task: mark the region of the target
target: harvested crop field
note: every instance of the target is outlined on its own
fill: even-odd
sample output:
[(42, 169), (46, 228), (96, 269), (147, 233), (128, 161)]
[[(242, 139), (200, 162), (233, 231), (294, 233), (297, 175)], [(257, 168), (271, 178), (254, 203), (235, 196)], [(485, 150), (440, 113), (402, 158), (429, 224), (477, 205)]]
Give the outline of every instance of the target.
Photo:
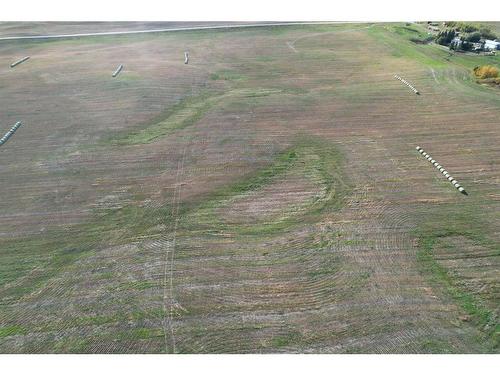
[[(0, 40), (1, 135), (19, 120), (24, 124), (0, 149), (0, 234), (0, 353), (499, 353), (500, 209), (500, 90), (475, 83), (471, 68), (484, 64), (500, 66), (500, 56), (454, 55), (434, 44), (414, 44), (409, 38), (426, 30), (420, 24), (336, 24), (262, 27), (43, 40)], [(66, 25), (0, 24), (0, 36), (23, 35), (48, 30), (64, 34)], [(415, 148), (419, 144), (468, 190), (468, 196), (459, 193)], [(393, 76), (402, 76), (418, 88), (417, 96)], [(69, 29), (99, 32), (101, 24), (93, 24)], [(125, 24), (109, 24), (103, 31), (127, 28)], [(26, 56), (31, 59), (11, 69), (10, 64)], [(124, 69), (114, 79), (111, 75), (121, 63)], [(184, 52), (189, 50), (189, 64), (184, 64)]]

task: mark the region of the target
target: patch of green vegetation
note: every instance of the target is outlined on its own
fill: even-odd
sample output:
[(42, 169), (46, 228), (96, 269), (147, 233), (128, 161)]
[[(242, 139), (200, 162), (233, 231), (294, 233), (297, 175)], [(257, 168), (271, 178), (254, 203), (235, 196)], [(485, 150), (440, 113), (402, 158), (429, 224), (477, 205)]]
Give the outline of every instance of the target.
[[(2, 259), (0, 266), (0, 282), (5, 288), (0, 291), (0, 296), (4, 301), (18, 299), (44, 287), (48, 280), (66, 271), (76, 262), (85, 257), (91, 256), (106, 247), (135, 242), (145, 234), (154, 235), (156, 231), (163, 231), (162, 226), (170, 226), (173, 221), (172, 208), (168, 205), (157, 207), (143, 207), (134, 204), (96, 212), (93, 218), (85, 223), (62, 229), (48, 231), (35, 236), (0, 241), (0, 255)], [(296, 143), (284, 152), (278, 154), (271, 165), (246, 177), (241, 181), (213, 193), (209, 196), (198, 197), (180, 206), (179, 215), (179, 230), (190, 230), (194, 224), (197, 230), (203, 230), (204, 224), (197, 221), (199, 214), (209, 208), (214, 208), (227, 198), (254, 190), (271, 182), (291, 169), (307, 160), (312, 161), (311, 168), (321, 175), (327, 187), (327, 199), (313, 204), (302, 217), (283, 221), (267, 226), (249, 226), (238, 228), (243, 232), (256, 234), (260, 237), (266, 233), (271, 234), (280, 229), (288, 229), (288, 226), (300, 224), (302, 220), (317, 221), (320, 213), (340, 207), (342, 199), (349, 190), (341, 167), (342, 157), (332, 144), (316, 138), (304, 136), (297, 139)], [(88, 315), (72, 322), (70, 326), (102, 325), (114, 322), (125, 317)], [(85, 352), (87, 344), (85, 340), (64, 340), (53, 347), (55, 351), (76, 352)], [(150, 281), (125, 283), (118, 288), (142, 290), (153, 286)], [(228, 229), (223, 222), (206, 223), (206, 233)], [(156, 332), (137, 331), (137, 338), (143, 338), (154, 336)], [(17, 331), (11, 329), (4, 331), (10, 334)], [(108, 271), (103, 273), (104, 277), (111, 277)], [(55, 328), (51, 326), (44, 328), (49, 331)], [(316, 155), (311, 159), (305, 156)], [(18, 329), (19, 334), (24, 332)]]
[[(344, 354), (368, 354), (366, 350), (366, 349), (359, 347), (349, 347), (351, 348), (347, 348), (341, 353)], [(374, 353), (369, 353), (372, 354)]]
[(228, 91), (224, 93), (206, 92), (195, 96), (188, 96), (146, 124), (142, 124), (140, 129), (132, 131), (128, 130), (122, 134), (115, 135), (103, 141), (104, 145), (133, 145), (150, 143), (162, 137), (197, 123), (209, 110), (222, 103), (226, 103), (243, 99), (266, 97), (272, 95), (288, 93), (280, 89), (273, 89), (261, 88), (259, 89), (236, 89)]
[(434, 250), (443, 240), (449, 237), (463, 237), (478, 245), (491, 249), (496, 256), (500, 256), (500, 248), (486, 236), (487, 224), (481, 221), (476, 207), (471, 203), (464, 203), (458, 210), (452, 208), (444, 209), (440, 207), (441, 213), (432, 216), (432, 220), (427, 220), (419, 229), (416, 234), (419, 240), (420, 249), (417, 255), (417, 259), (420, 264), (422, 272), (428, 276), (431, 282), (442, 290), (449, 296), (471, 317), (471, 321), (485, 333), (487, 338), (484, 343), (492, 349), (498, 348), (500, 343), (500, 327), (497, 314), (487, 307), (481, 294), (474, 294), (463, 285), (457, 277), (435, 259)]
[(8, 326), (0, 327), (0, 339), (3, 338), (20, 334), (26, 334), (27, 330), (23, 327), (15, 325), (16, 326)]
[(98, 233), (92, 232), (66, 233), (59, 231), (51, 231), (38, 236), (0, 241), (0, 254), (2, 261), (0, 267), (0, 285), (4, 286), (0, 292), (0, 296), (4, 297), (15, 298), (28, 293), (37, 288), (42, 286), (47, 279), (61, 271), (65, 266), (90, 253), (98, 246), (99, 240), (94, 236)]
[[(167, 205), (159, 207), (141, 207), (134, 204), (96, 212), (93, 218), (87, 222), (67, 228), (49, 230), (38, 235), (20, 238), (0, 240), (0, 255), (2, 259), (0, 266), (0, 284), (3, 288), (0, 292), (0, 296), (5, 299), (17, 299), (43, 287), (48, 280), (65, 271), (70, 266), (83, 258), (96, 254), (101, 248), (135, 242), (145, 234), (154, 235), (151, 228), (158, 228), (162, 225), (170, 226), (173, 220), (171, 207)], [(188, 230), (192, 224), (201, 225), (196, 218), (201, 211), (217, 207), (223, 201), (229, 197), (248, 192), (269, 183), (301, 161), (301, 156), (305, 152), (312, 152), (319, 156), (313, 167), (320, 173), (327, 188), (327, 199), (314, 203), (303, 216), (266, 225), (247, 226), (239, 228), (242, 232), (259, 234), (272, 233), (300, 223), (303, 220), (311, 220), (325, 210), (339, 208), (349, 188), (341, 169), (341, 155), (331, 144), (317, 139), (304, 137), (289, 149), (278, 155), (273, 164), (249, 176), (237, 183), (214, 192), (211, 196), (194, 199), (180, 206), (180, 227)], [(216, 232), (225, 228), (225, 223), (207, 223), (207, 230)], [(150, 287), (150, 283), (140, 283), (127, 286), (134, 288), (143, 288)], [(111, 277), (108, 272), (103, 274), (107, 277)]]
[(216, 80), (235, 81), (242, 81), (247, 79), (243, 74), (237, 71), (233, 70), (221, 70), (214, 73), (210, 74), (209, 78), (212, 80)]
[(447, 22), (447, 27), (451, 28), (451, 29), (459, 31), (463, 34), (472, 35), (470, 34), (477, 33), (480, 38), (489, 39), (493, 40), (497, 38), (495, 31), (490, 28), (487, 24), (466, 22), (455, 22), (451, 21)]
[(452, 53), (445, 47), (434, 44), (421, 45), (411, 42), (412, 35), (418, 33), (419, 38), (423, 38), (426, 32), (416, 25), (411, 28), (416, 30), (416, 32), (412, 32), (398, 24), (393, 24), (389, 25), (377, 25), (366, 30), (374, 38), (376, 43), (380, 43), (382, 48), (388, 48), (394, 57), (409, 59), (430, 67), (437, 68), (446, 68), (452, 65), (471, 70), (474, 66), (500, 63), (500, 56), (473, 55), (461, 53)]
[(420, 346), (417, 353), (428, 354), (452, 354), (456, 352), (451, 345), (447, 342), (439, 340), (425, 340)]
[[(212, 232), (217, 233), (227, 230), (243, 235), (267, 235), (284, 230), (307, 221), (313, 222), (317, 220), (318, 216), (329, 210), (336, 210), (341, 207), (344, 198), (351, 188), (342, 169), (342, 157), (340, 153), (332, 144), (313, 137), (304, 136), (297, 138), (295, 144), (276, 157), (274, 163), (237, 183), (219, 190), (215, 193), (213, 199), (209, 198), (193, 213), (194, 217), (189, 218), (180, 224), (182, 228), (188, 229), (191, 223), (208, 227)], [(296, 214), (277, 218), (271, 221), (267, 220), (248, 224), (226, 223), (219, 218), (216, 210), (236, 197), (245, 195), (275, 181), (286, 173), (299, 165), (306, 163), (305, 173), (314, 174), (319, 179), (324, 190), (323, 197), (310, 203), (305, 210), (300, 210)]]
[(274, 348), (280, 348), (285, 347), (291, 345), (296, 345), (301, 341), (302, 335), (300, 332), (296, 331), (292, 331), (284, 335), (274, 337), (271, 341), (271, 346)]
[(440, 238), (448, 236), (464, 236), (464, 233), (450, 231), (446, 233), (436, 233), (432, 235), (424, 236), (420, 237), (422, 249), (418, 254), (418, 260), (425, 265), (425, 269), (431, 273), (434, 281), (438, 281), (442, 283), (449, 295), (453, 297), (467, 313), (474, 317), (479, 326), (483, 327), (495, 325), (493, 321), (494, 316), (493, 312), (484, 307), (477, 297), (464, 290), (458, 286), (454, 277), (448, 270), (437, 262), (433, 257), (432, 250), (437, 244)]
[[(122, 312), (111, 315), (88, 315), (66, 320), (65, 323), (65, 327), (72, 327), (99, 326), (114, 323), (128, 321), (143, 322), (147, 319), (155, 318), (156, 319), (161, 319), (164, 314), (163, 308), (151, 308), (147, 310), (136, 310), (128, 313)], [(51, 323), (41, 327), (37, 327), (34, 331), (37, 332), (46, 332), (57, 331), (59, 327), (58, 323), (54, 324)], [(88, 311), (92, 313), (94, 311)]]
[(406, 26), (396, 25), (391, 28), (395, 33), (415, 43), (427, 43), (433, 40), (433, 37), (428, 34), (422, 29), (419, 27), (414, 25), (412, 26)]
[(122, 208), (107, 210), (103, 213), (96, 213), (94, 217), (87, 222), (65, 229), (50, 230), (38, 235), (13, 239), (0, 240), (0, 255), (3, 259), (0, 263), (0, 284), (3, 288), (0, 292), (0, 297), (17, 298), (43, 286), (47, 280), (64, 271), (68, 266), (81, 259), (97, 253), (102, 247), (134, 242), (140, 236), (155, 226), (168, 223), (171, 216), (170, 207), (146, 208), (133, 205), (129, 205)]
[(156, 287), (158, 284), (154, 282), (150, 281), (142, 280), (144, 281), (137, 281), (129, 282), (121, 284), (118, 288), (124, 290), (129, 290), (133, 289), (138, 290), (144, 290)]
[(162, 329), (156, 328), (136, 328), (130, 331), (124, 332), (120, 336), (121, 339), (130, 339), (134, 340), (139, 339), (143, 339), (143, 340), (152, 338), (156, 337), (160, 337), (164, 334)]
[[(500, 101), (500, 96), (495, 94), (493, 85), (478, 85), (472, 74), (472, 69), (479, 65), (487, 65), (500, 66), (500, 55), (478, 55), (470, 53), (462, 53), (451, 51), (447, 47), (439, 45), (435, 43), (425, 44), (412, 43), (410, 34), (414, 33), (397, 24), (384, 24), (374, 26), (367, 30), (368, 34), (374, 38), (374, 42), (379, 44), (381, 49), (386, 49), (395, 57), (418, 63), (438, 71), (443, 71), (445, 76), (448, 74), (454, 75), (456, 71), (466, 74), (466, 79), (456, 79), (442, 80), (449, 88), (461, 93), (469, 98), (475, 97), (479, 100), (497, 105)], [(416, 29), (421, 28), (418, 24), (412, 27)]]
[(82, 339), (75, 337), (63, 338), (65, 339), (55, 341), (53, 349), (53, 352), (59, 353), (63, 352), (64, 353), (85, 353), (89, 351), (89, 347), (93, 341), (89, 339)]
[(373, 36), (376, 42), (381, 44), (381, 48), (389, 48), (389, 50), (394, 57), (410, 59), (431, 67), (438, 68), (443, 68), (447, 66), (445, 59), (437, 58), (434, 54), (428, 53), (427, 49), (431, 46), (414, 44), (410, 39), (410, 32), (402, 32), (400, 27), (396, 29), (397, 25), (377, 25), (367, 30), (369, 35)]
[(346, 240), (342, 241), (343, 244), (348, 245), (358, 245), (365, 244), (366, 242), (365, 240), (353, 239), (349, 240)]
[(203, 93), (196, 96), (190, 96), (185, 98), (155, 119), (151, 123), (144, 126), (139, 130), (125, 135), (121, 137), (115, 138), (108, 140), (109, 143), (117, 145), (129, 145), (149, 143), (160, 137), (167, 135), (177, 130), (182, 129), (195, 123), (210, 109), (219, 102), (222, 96), (211, 93)]
[[(140, 327), (138, 328), (131, 328), (127, 330), (116, 333), (115, 332), (109, 333), (99, 333), (91, 339), (83, 338), (76, 336), (66, 337), (61, 340), (57, 340), (54, 344), (53, 348), (53, 352), (64, 353), (86, 353), (90, 351), (90, 346), (97, 336), (101, 340), (113, 341), (144, 340), (161, 337), (163, 336), (163, 330), (160, 328), (150, 328)], [(109, 321), (110, 322), (120, 321), (117, 318)], [(86, 323), (82, 321), (81, 324)]]

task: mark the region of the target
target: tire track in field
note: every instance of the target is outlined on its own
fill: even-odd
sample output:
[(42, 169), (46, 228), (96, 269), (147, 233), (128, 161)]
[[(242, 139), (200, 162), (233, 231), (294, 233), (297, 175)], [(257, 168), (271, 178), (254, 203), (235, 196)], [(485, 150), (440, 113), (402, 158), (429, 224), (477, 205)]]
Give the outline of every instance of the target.
[(186, 145), (183, 149), (181, 160), (178, 162), (176, 175), (174, 192), (172, 200), (172, 216), (174, 221), (172, 239), (167, 249), (165, 256), (163, 284), (163, 291), (164, 325), (163, 323), (164, 335), (165, 351), (168, 352), (168, 347), (167, 330), (170, 334), (172, 352), (176, 353), (176, 345), (174, 329), (172, 324), (175, 304), (174, 301), (174, 294), (173, 281), (174, 271), (175, 249), (177, 237), (177, 231), (179, 220), (179, 211), (182, 188), (181, 179), (184, 173), (184, 165), (187, 146)]
[(439, 82), (437, 78), (435, 70), (432, 68), (430, 68), (430, 71), (434, 80), (438, 85), (439, 83)]

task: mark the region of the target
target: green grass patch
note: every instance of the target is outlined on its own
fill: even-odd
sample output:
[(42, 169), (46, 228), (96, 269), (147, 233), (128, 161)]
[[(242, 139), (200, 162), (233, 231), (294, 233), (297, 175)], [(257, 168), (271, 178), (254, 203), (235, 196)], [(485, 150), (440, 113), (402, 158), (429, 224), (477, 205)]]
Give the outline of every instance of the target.
[[(0, 255), (2, 259), (0, 266), (0, 285), (4, 286), (0, 291), (0, 297), (10, 300), (19, 298), (41, 288), (51, 278), (63, 272), (71, 265), (85, 257), (91, 256), (106, 247), (136, 242), (145, 235), (153, 236), (163, 230), (161, 226), (171, 227), (173, 221), (172, 210), (169, 204), (159, 207), (140, 207), (134, 203), (121, 208), (99, 211), (87, 222), (67, 228), (53, 229), (39, 234), (21, 238), (0, 240)], [(269, 183), (300, 162), (300, 155), (306, 152), (313, 152), (319, 156), (313, 166), (322, 178), (327, 187), (327, 198), (314, 203), (304, 214), (265, 225), (261, 224), (228, 228), (246, 234), (271, 234), (307, 220), (317, 220), (317, 215), (326, 210), (341, 207), (343, 197), (350, 190), (341, 169), (341, 154), (329, 143), (313, 138), (303, 138), (291, 148), (279, 154), (271, 165), (246, 177), (241, 181), (213, 192), (210, 196), (199, 197), (181, 205), (179, 215), (182, 219), (179, 224), (180, 228), (188, 231), (194, 224), (197, 229), (204, 228), (209, 233), (228, 229), (226, 225), (218, 220), (208, 223), (199, 221), (199, 214), (216, 208), (227, 198), (248, 192)], [(147, 283), (140, 283), (126, 286), (138, 289), (152, 287)]]
[(447, 342), (442, 341), (438, 340), (427, 340), (422, 342), (418, 350), (418, 353), (427, 354), (451, 354), (455, 353), (454, 348)]
[[(474, 294), (460, 283), (459, 278), (438, 262), (434, 256), (434, 250), (445, 238), (457, 236), (466, 238), (475, 244), (491, 249), (495, 256), (500, 256), (500, 250), (495, 242), (489, 239), (486, 233), (488, 227), (486, 223), (481, 220), (477, 208), (471, 203), (464, 203), (459, 209), (450, 207), (445, 210), (442, 206), (440, 214), (432, 215), (432, 219), (421, 225), (416, 234), (419, 240), (420, 249), (416, 255), (422, 272), (428, 277), (432, 284), (440, 289), (462, 308), (464, 312), (471, 316), (471, 321), (486, 335), (487, 339), (484, 344), (489, 346), (491, 350), (499, 347), (500, 331), (498, 316), (485, 305), (484, 297), (480, 294)], [(449, 244), (447, 252), (451, 250)]]
[(441, 54), (429, 53), (431, 47), (427, 45), (417, 45), (411, 41), (409, 32), (401, 32), (401, 28), (396, 25), (377, 25), (367, 30), (367, 33), (373, 37), (380, 46), (381, 50), (387, 50), (393, 57), (410, 59), (431, 67), (438, 68), (443, 68), (447, 66), (447, 63)]
[[(193, 224), (211, 233), (220, 233), (228, 230), (243, 235), (267, 235), (286, 230), (305, 222), (314, 222), (326, 211), (339, 209), (342, 205), (345, 197), (350, 191), (352, 187), (347, 180), (342, 167), (343, 160), (340, 152), (331, 143), (309, 136), (298, 137), (294, 145), (279, 154), (272, 164), (248, 176), (239, 182), (216, 191), (211, 198), (207, 197), (204, 203), (179, 225), (185, 230), (189, 230)], [(325, 190), (322, 198), (314, 200), (304, 209), (295, 214), (277, 218), (271, 221), (268, 220), (249, 224), (226, 223), (218, 215), (216, 210), (236, 197), (244, 196), (277, 180), (294, 168), (302, 167), (307, 175), (313, 175), (321, 181), (321, 185)], [(309, 164), (304, 166), (304, 162)]]
[(26, 334), (27, 330), (23, 327), (15, 325), (16, 326), (8, 326), (0, 327), (0, 339), (3, 338), (16, 335), (22, 334)]
[(159, 138), (166, 136), (196, 123), (210, 110), (220, 104), (245, 99), (257, 98), (286, 93), (285, 91), (278, 89), (273, 89), (261, 88), (259, 89), (237, 89), (228, 91), (224, 93), (206, 92), (193, 96), (189, 96), (184, 98), (179, 102), (146, 124), (142, 124), (139, 129), (125, 131), (121, 134), (116, 134), (109, 138), (104, 140), (102, 146), (110, 145), (130, 145), (145, 144), (153, 142)]
[(300, 332), (293, 331), (288, 333), (284, 335), (274, 337), (271, 341), (271, 347), (276, 348), (280, 348), (292, 345), (296, 345), (300, 343), (302, 336)]
[(125, 332), (119, 336), (121, 339), (142, 340), (144, 340), (156, 337), (162, 337), (164, 334), (162, 329), (156, 328), (135, 328), (135, 329)]
[(0, 297), (16, 298), (29, 293), (42, 286), (47, 279), (55, 275), (67, 266), (83, 256), (90, 254), (99, 244), (99, 239), (94, 238), (95, 232), (64, 233), (63, 231), (50, 231), (50, 232), (32, 237), (0, 241), (0, 254), (2, 261), (0, 268), (0, 285), (4, 288), (0, 289)]
[(236, 81), (242, 81), (247, 79), (248, 78), (241, 73), (237, 71), (233, 70), (221, 70), (210, 74), (209, 78), (212, 80)]
[(394, 57), (409, 59), (430, 67), (437, 68), (448, 68), (453, 65), (468, 69), (469, 70), (478, 65), (498, 64), (500, 61), (500, 56), (494, 56), (476, 55), (461, 53), (451, 53), (448, 49), (433, 43), (425, 45), (417, 44), (410, 40), (416, 36), (418, 38), (425, 38), (426, 33), (422, 27), (418, 25), (410, 27), (405, 27), (399, 24), (381, 24), (367, 29), (367, 33), (372, 36), (382, 49), (387, 49)]
[(221, 96), (213, 93), (203, 93), (195, 96), (190, 96), (185, 98), (155, 119), (150, 123), (142, 126), (141, 130), (136, 130), (122, 136), (108, 140), (109, 143), (117, 145), (129, 145), (150, 143), (158, 138), (192, 125), (202, 118), (205, 113), (220, 101)]
[(137, 290), (144, 290), (156, 287), (158, 286), (158, 283), (153, 282), (145, 280), (141, 281), (137, 281), (129, 282), (121, 284), (118, 288), (121, 290), (132, 290), (130, 289)]

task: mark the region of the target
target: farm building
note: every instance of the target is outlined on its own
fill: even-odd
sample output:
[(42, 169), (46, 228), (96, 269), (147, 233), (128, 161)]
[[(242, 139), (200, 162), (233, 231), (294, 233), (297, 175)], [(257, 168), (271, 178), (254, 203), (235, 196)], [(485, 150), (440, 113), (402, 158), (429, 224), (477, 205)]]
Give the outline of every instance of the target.
[(493, 50), (500, 50), (500, 42), (496, 40), (485, 40), (484, 49), (492, 51)]
[(483, 49), (483, 44), (480, 42), (476, 42), (478, 43), (472, 43), (472, 50), (475, 51), (482, 51)]
[(454, 38), (453, 38), (450, 44), (451, 45), (455, 47), (456, 48), (460, 48), (462, 44), (462, 40), (458, 36)]

